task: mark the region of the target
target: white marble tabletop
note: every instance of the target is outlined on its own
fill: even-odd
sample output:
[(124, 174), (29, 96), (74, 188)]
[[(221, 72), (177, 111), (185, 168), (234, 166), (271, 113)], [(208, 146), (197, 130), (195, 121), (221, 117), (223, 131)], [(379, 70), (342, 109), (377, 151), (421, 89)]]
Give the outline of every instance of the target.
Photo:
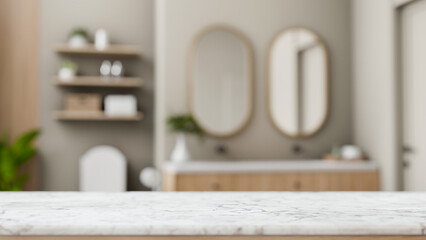
[(395, 193), (377, 192), (366, 193), (360, 192), (332, 193), (253, 192), (249, 193), (239, 192), (202, 192), (196, 193), (186, 192), (176, 193), (146, 192), (110, 193), (42, 192), (32, 193), (0, 193), (0, 235), (176, 235), (421, 235), (425, 234), (426, 220), (426, 193)]

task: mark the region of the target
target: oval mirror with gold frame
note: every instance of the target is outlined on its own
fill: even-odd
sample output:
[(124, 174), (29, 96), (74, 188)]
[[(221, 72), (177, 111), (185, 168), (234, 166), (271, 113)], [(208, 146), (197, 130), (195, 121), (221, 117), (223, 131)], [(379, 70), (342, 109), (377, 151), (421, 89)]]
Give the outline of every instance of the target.
[(207, 28), (199, 33), (195, 38), (192, 43), (189, 54), (188, 69), (188, 100), (190, 111), (200, 126), (208, 135), (216, 137), (230, 137), (242, 131), (248, 124), (251, 118), (253, 110), (253, 52), (252, 47), (248, 39), (239, 31), (233, 28), (226, 26), (213, 26)]
[(307, 138), (313, 136), (321, 130), (327, 120), (329, 113), (329, 78), (328, 53), (325, 44), (317, 34), (311, 30), (301, 27), (294, 27), (283, 31), (276, 35), (270, 45), (267, 62), (267, 98), (269, 114), (271, 120), (273, 124), (280, 132), (289, 137), (294, 138)]

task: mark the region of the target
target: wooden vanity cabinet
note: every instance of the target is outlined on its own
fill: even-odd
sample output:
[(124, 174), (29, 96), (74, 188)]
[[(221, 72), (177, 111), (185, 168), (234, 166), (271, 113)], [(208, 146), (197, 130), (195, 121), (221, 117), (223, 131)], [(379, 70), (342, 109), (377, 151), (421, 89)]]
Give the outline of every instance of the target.
[(229, 173), (181, 173), (163, 172), (163, 190), (166, 191), (379, 191), (379, 175), (378, 171), (355, 171), (351, 172), (343, 171), (341, 172), (283, 172)]

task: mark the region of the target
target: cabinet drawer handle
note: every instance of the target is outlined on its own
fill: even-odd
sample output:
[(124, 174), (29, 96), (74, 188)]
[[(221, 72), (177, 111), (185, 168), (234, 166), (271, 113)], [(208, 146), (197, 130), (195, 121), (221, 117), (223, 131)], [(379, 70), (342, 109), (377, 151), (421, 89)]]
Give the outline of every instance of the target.
[(300, 190), (301, 188), (301, 182), (299, 181), (295, 181), (293, 185), (295, 190)]
[(214, 183), (211, 185), (211, 189), (215, 191), (219, 190), (220, 188), (220, 187), (219, 183)]

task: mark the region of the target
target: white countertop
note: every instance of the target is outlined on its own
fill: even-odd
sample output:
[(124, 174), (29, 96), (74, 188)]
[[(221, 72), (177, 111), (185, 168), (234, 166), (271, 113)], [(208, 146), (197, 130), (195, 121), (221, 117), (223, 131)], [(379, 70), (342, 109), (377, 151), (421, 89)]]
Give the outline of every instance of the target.
[(284, 160), (280, 161), (276, 160), (272, 161), (194, 161), (196, 160), (182, 163), (165, 162), (163, 165), (161, 170), (172, 173), (191, 173), (228, 172), (292, 172), (297, 171), (320, 172), (364, 171), (376, 171), (378, 168), (374, 162), (370, 161), (336, 161), (314, 160)]
[(68, 192), (46, 193), (36, 192), (32, 193), (0, 193), (0, 235), (170, 235), (421, 235), (425, 234), (426, 220), (426, 193), (388, 193), (384, 192), (320, 193), (262, 192), (243, 193), (209, 192), (193, 193), (189, 192), (171, 193), (130, 192), (126, 193), (82, 193)]

